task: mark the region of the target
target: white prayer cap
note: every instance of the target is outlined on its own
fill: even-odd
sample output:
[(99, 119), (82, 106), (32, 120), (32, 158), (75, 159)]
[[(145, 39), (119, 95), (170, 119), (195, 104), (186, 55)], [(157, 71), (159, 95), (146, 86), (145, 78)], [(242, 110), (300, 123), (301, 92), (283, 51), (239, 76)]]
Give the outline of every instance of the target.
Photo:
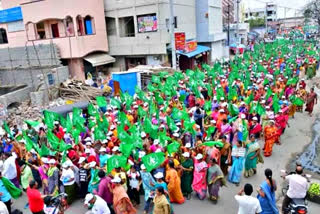
[(145, 107), (149, 105), (148, 104), (146, 101), (144, 104)]
[(88, 142), (84, 145), (89, 146), (93, 145), (92, 144), (91, 142)]
[(55, 164), (57, 162), (53, 159), (51, 159), (47, 162), (50, 164)]
[(160, 141), (158, 140), (160, 139), (155, 139), (153, 143), (154, 145), (158, 145)]
[(94, 195), (92, 193), (88, 193), (85, 197), (85, 199), (84, 204), (87, 205), (88, 205), (90, 201), (94, 198)]
[(114, 146), (112, 150), (114, 152), (119, 151), (119, 147), (118, 146)]
[(219, 112), (223, 112), (221, 113), (225, 112), (224, 109), (220, 109)]
[(86, 159), (85, 157), (80, 157), (78, 162), (79, 164), (83, 163)]
[(175, 137), (179, 137), (179, 134), (177, 133), (173, 133), (174, 138)]
[(146, 168), (144, 164), (142, 164), (140, 168), (143, 170), (147, 169)]
[(146, 137), (146, 133), (145, 132), (141, 132), (141, 136), (142, 138)]
[(91, 153), (90, 149), (85, 149), (85, 153), (88, 154), (86, 153)]
[(113, 183), (120, 183), (121, 181), (121, 179), (117, 176), (116, 176), (110, 181)]
[(108, 143), (108, 140), (104, 140), (100, 143), (104, 144)]
[(158, 153), (163, 151), (159, 148), (157, 149), (156, 149), (155, 153)]
[(115, 129), (115, 126), (113, 125), (111, 125), (110, 129), (113, 130)]
[(141, 158), (146, 155), (146, 152), (144, 151), (139, 151), (139, 158)]
[(246, 115), (245, 114), (241, 114), (241, 119), (245, 119), (246, 117)]
[(187, 148), (191, 148), (191, 143), (186, 143), (185, 147)]
[(153, 176), (157, 179), (160, 179), (164, 177), (164, 176), (162, 172), (158, 172)]
[(96, 166), (96, 162), (95, 161), (91, 161), (93, 162), (90, 162), (88, 166), (90, 167), (88, 168), (92, 168)]
[(199, 153), (198, 153), (195, 158), (197, 160), (199, 160), (203, 158), (203, 155)]
[(259, 119), (257, 117), (253, 117), (253, 120), (256, 121)]
[(190, 157), (190, 153), (189, 152), (185, 152), (181, 155), (184, 157)]
[(48, 158), (44, 157), (41, 158), (41, 159), (43, 163), (48, 164), (49, 163)]
[(216, 124), (216, 121), (215, 120), (211, 120), (210, 123), (215, 124)]
[(106, 148), (102, 147), (101, 147), (99, 151), (100, 152), (106, 152)]

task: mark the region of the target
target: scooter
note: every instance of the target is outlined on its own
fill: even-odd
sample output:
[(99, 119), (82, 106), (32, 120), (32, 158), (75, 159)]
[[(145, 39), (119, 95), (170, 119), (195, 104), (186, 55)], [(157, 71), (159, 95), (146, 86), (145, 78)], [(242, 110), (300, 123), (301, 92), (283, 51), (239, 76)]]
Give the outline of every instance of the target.
[(45, 214), (64, 214), (64, 208), (62, 202), (63, 198), (67, 197), (67, 195), (66, 193), (62, 193), (54, 197), (50, 196), (46, 196), (44, 199), (45, 206), (44, 209)]
[[(286, 210), (288, 214), (307, 214), (308, 212), (308, 204), (306, 200), (307, 199), (292, 199), (289, 204)], [(289, 188), (289, 185), (288, 185), (282, 189), (282, 193), (285, 197)], [(310, 182), (311, 175), (309, 175), (307, 174), (302, 176), (306, 177), (307, 181)], [(291, 174), (295, 174), (295, 172), (290, 172), (289, 175)], [(284, 177), (285, 175), (281, 176)], [(282, 172), (283, 174), (283, 169)], [(287, 172), (286, 174), (288, 175)]]

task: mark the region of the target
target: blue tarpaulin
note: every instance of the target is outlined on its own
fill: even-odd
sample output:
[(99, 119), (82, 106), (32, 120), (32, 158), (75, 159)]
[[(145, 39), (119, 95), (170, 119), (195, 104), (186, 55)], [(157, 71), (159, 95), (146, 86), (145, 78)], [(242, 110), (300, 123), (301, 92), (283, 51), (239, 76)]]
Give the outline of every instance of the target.
[(137, 72), (114, 72), (116, 73), (112, 73), (112, 78), (114, 81), (118, 81), (120, 85), (121, 90), (123, 93), (127, 92), (131, 95), (133, 96), (135, 92), (135, 87), (138, 83), (137, 80), (138, 82), (137, 76)]
[(210, 48), (205, 46), (199, 45), (198, 45), (196, 50), (188, 53), (185, 53), (181, 51), (177, 51), (177, 54), (183, 55), (189, 57), (187, 58), (191, 58), (197, 55), (210, 50)]
[(22, 12), (21, 7), (15, 7), (7, 9), (3, 10), (0, 10), (0, 23), (5, 23), (18, 21), (23, 20)]

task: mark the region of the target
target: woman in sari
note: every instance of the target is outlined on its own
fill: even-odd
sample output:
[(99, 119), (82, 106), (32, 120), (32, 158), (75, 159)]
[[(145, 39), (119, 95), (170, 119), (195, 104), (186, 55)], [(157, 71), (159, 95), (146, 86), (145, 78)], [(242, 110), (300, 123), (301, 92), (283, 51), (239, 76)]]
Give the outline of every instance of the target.
[(144, 193), (144, 197), (145, 202), (144, 209), (144, 214), (145, 214), (149, 213), (150, 203), (151, 205), (152, 199), (152, 194), (151, 194), (154, 189), (155, 180), (153, 178), (151, 174), (151, 173), (146, 171), (146, 168), (144, 164), (142, 164), (141, 167), (141, 171), (140, 171), (142, 182), (143, 187), (145, 195)]
[(309, 94), (307, 95), (306, 106), (306, 111), (310, 112), (309, 113), (309, 116), (312, 116), (313, 108), (316, 103), (317, 105), (317, 95), (314, 91), (314, 88), (311, 88), (311, 90)]
[(168, 190), (171, 204), (172, 203), (176, 203), (180, 204), (184, 203), (185, 200), (182, 194), (181, 187), (181, 181), (179, 176), (177, 172), (174, 167), (174, 162), (171, 160), (169, 160), (169, 168), (166, 172), (166, 177), (165, 179), (168, 184)]
[(187, 197), (188, 200), (190, 200), (192, 191), (192, 187), (191, 187), (193, 179), (193, 173), (194, 165), (193, 161), (190, 157), (190, 153), (189, 152), (185, 152), (181, 155), (185, 158), (186, 158), (184, 162), (182, 162), (182, 166), (183, 172), (181, 179), (181, 187), (183, 195)]
[(267, 157), (271, 156), (272, 152), (273, 146), (274, 143), (278, 142), (279, 137), (278, 132), (278, 130), (276, 126), (275, 125), (275, 121), (271, 120), (269, 125), (266, 126), (264, 130), (265, 141), (264, 150), (264, 156)]
[(156, 177), (156, 182), (154, 186), (154, 188), (158, 189), (159, 188), (163, 188), (165, 193), (165, 195), (167, 199), (168, 203), (170, 207), (170, 212), (168, 213), (173, 213), (173, 207), (171, 203), (170, 204), (170, 199), (168, 193), (168, 189), (167, 185), (164, 181), (163, 178), (164, 176), (162, 172), (159, 172), (154, 175), (155, 179)]
[(206, 197), (207, 191), (206, 177), (207, 169), (208, 168), (207, 164), (203, 159), (203, 155), (199, 153), (195, 158), (194, 165), (193, 181), (192, 185), (193, 189), (196, 193), (197, 197), (201, 200), (202, 200)]
[(226, 175), (228, 174), (228, 168), (231, 163), (231, 145), (228, 141), (227, 143), (227, 137), (225, 136), (223, 136), (221, 141), (224, 145), (220, 152), (221, 156), (221, 162), (220, 164), (222, 172)]
[(117, 176), (115, 178), (110, 181), (114, 184), (113, 190), (112, 188), (113, 198), (113, 202), (114, 210), (116, 214), (133, 214), (137, 213), (135, 208), (133, 206), (124, 188), (121, 183), (121, 179)]
[(240, 141), (238, 141), (236, 145), (233, 146), (232, 153), (232, 159), (233, 161), (232, 166), (229, 173), (228, 180), (232, 183), (234, 183), (237, 187), (239, 184), (241, 179), (241, 175), (243, 170), (244, 160), (244, 153), (243, 155), (240, 151), (243, 149), (242, 142)]
[(257, 198), (258, 198), (262, 210), (261, 214), (279, 214), (276, 204), (275, 192), (277, 188), (276, 183), (274, 179), (272, 179), (272, 173), (271, 169), (266, 169), (265, 172), (266, 179), (260, 186), (260, 187)]
[(256, 174), (256, 170), (258, 161), (258, 159), (260, 152), (260, 146), (258, 142), (256, 140), (253, 134), (250, 137), (250, 142), (246, 145), (247, 153), (245, 161), (245, 169), (244, 176), (246, 177), (250, 177)]
[(89, 193), (93, 193), (93, 190), (98, 190), (98, 187), (100, 179), (99, 180), (98, 174), (99, 170), (96, 165), (96, 163), (97, 162), (93, 161), (89, 163), (89, 167), (91, 168), (90, 171), (90, 180), (88, 186), (88, 191)]
[(154, 209), (153, 214), (168, 214), (172, 213), (170, 207), (169, 203), (165, 195), (165, 191), (163, 187), (161, 186), (159, 186), (156, 190), (156, 195), (154, 199)]
[(219, 191), (221, 186), (225, 185), (226, 182), (225, 181), (223, 173), (216, 160), (212, 158), (212, 162), (211, 167), (209, 167), (207, 175), (207, 180), (209, 195), (210, 200), (212, 200), (216, 204), (219, 197)]

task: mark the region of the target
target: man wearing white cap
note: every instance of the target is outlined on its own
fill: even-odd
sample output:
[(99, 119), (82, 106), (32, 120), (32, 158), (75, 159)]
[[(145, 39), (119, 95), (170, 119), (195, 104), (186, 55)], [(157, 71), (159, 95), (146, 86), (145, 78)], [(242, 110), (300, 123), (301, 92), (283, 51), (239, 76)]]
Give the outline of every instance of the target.
[(64, 185), (65, 191), (68, 196), (67, 199), (68, 204), (71, 205), (74, 200), (75, 200), (76, 196), (75, 176), (74, 172), (71, 168), (71, 161), (65, 161), (62, 165), (63, 168), (62, 173), (60, 180), (61, 180), (63, 185)]
[(108, 158), (108, 154), (106, 154), (106, 149), (107, 148), (101, 147), (99, 151), (99, 156), (100, 166), (101, 168), (105, 166), (107, 163)]
[(111, 213), (109, 208), (106, 202), (100, 197), (91, 193), (90, 193), (86, 195), (85, 199), (84, 204), (89, 207), (92, 207), (90, 213), (95, 214), (109, 214)]

